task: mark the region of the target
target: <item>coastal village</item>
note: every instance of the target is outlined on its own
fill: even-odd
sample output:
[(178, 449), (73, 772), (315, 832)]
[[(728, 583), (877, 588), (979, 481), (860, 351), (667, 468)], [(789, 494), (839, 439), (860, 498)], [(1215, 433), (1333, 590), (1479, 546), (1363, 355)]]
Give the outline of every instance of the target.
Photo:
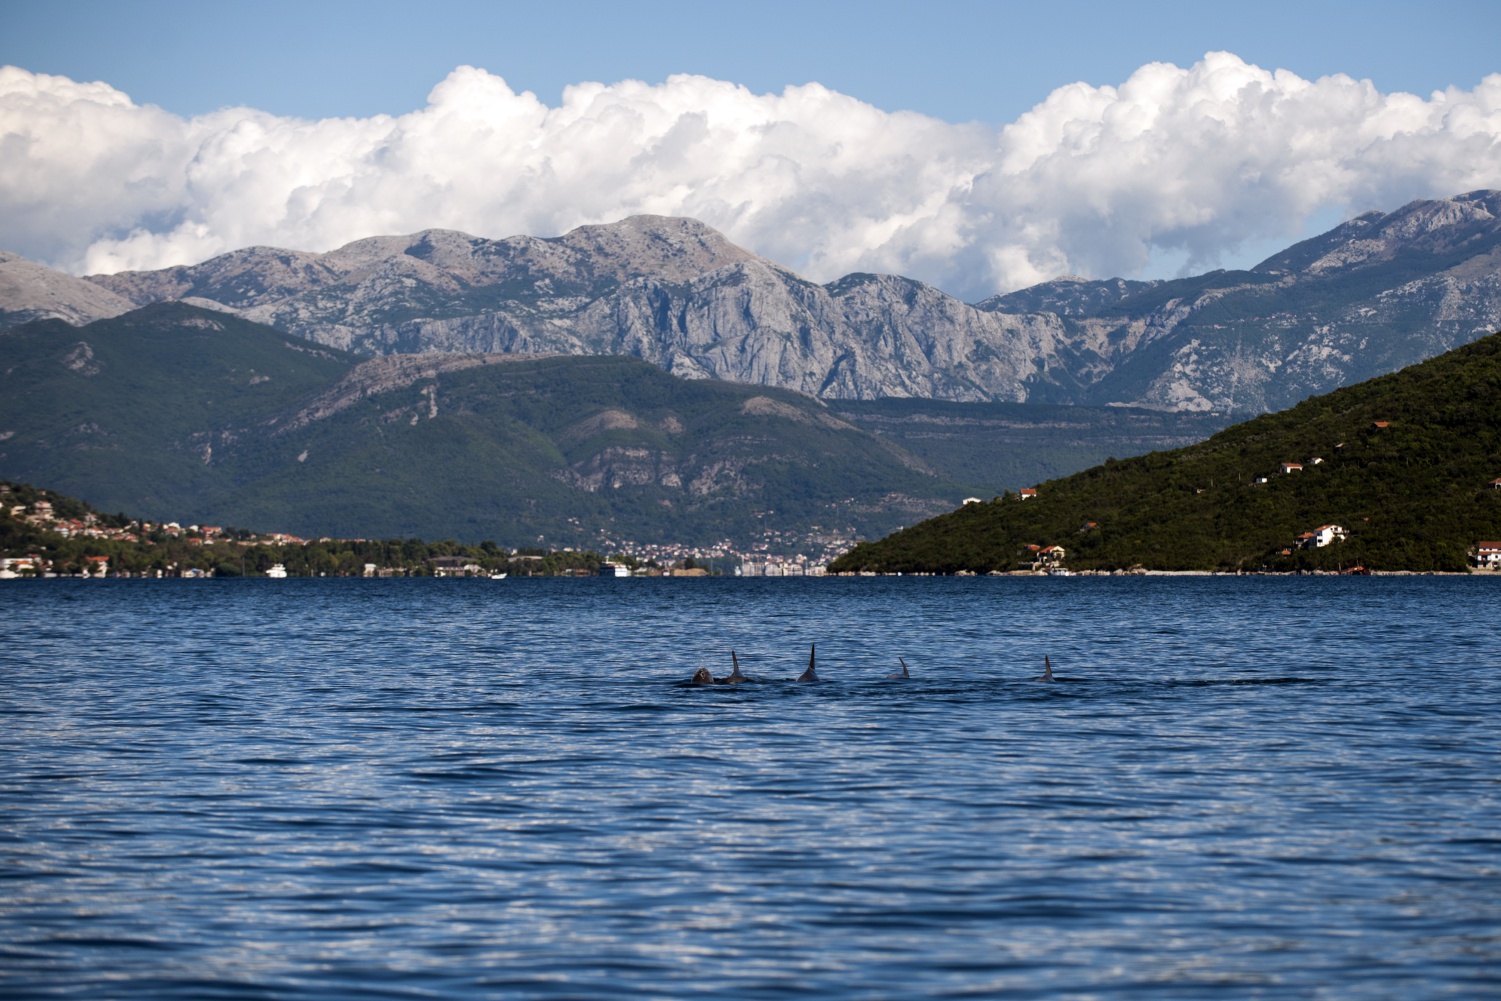
[[(266, 556), (295, 550), (345, 548), (364, 551), (399, 549), (399, 559), (375, 559), (313, 571), (314, 575), (381, 577), (416, 576), (454, 577), (557, 576), (822, 576), (828, 562), (855, 541), (826, 538), (813, 554), (779, 555), (772, 548), (784, 539), (774, 532), (741, 553), (728, 540), (709, 546), (612, 542), (605, 548), (612, 556), (604, 559), (592, 551), (567, 546), (556, 552), (538, 549), (505, 549), (489, 543), (470, 548), (442, 542), (428, 548), (463, 548), (474, 552), (416, 555), (410, 542), (378, 542), (360, 539), (307, 539), (284, 532), (259, 533), (222, 526), (161, 522), (101, 514), (76, 501), (17, 484), (0, 484), (0, 525), (23, 526), (74, 544), (69, 549), (102, 551), (47, 555), (47, 546), (6, 547), (0, 558), (0, 580), (33, 577), (161, 577), (195, 578), (262, 575), (276, 578), (302, 574), (291, 561)], [(124, 561), (118, 554), (126, 550), (156, 549), (173, 555), (164, 559)]]

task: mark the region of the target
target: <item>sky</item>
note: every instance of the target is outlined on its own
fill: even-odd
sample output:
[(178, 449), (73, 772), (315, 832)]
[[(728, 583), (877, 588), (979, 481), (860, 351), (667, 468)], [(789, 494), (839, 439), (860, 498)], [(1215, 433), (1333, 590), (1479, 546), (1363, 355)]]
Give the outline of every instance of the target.
[(1501, 2), (1462, 1), (1217, 4), (810, 3), (723, 5), (679, 3), (320, 2), (235, 4), (0, 0), (0, 247), (77, 274), (193, 263), (252, 243), (323, 252), (363, 236), (443, 227), (487, 237), (554, 234), (643, 212), (698, 217), (750, 249), (822, 282), (852, 271), (896, 271), (972, 300), (1061, 275), (1156, 277), (1246, 265), (1356, 214), (1501, 183)]

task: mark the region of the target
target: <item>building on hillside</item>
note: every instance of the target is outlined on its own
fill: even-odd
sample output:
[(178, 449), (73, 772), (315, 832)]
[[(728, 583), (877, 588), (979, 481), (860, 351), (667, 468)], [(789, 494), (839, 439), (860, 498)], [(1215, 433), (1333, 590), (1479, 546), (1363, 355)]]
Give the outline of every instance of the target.
[(1307, 465), (1317, 465), (1322, 464), (1325, 460), (1321, 457), (1316, 456), (1309, 459)]
[(1472, 557), (1477, 566), (1489, 569), (1501, 569), (1501, 541), (1479, 541)]
[(1324, 547), (1336, 541), (1344, 541), (1348, 536), (1348, 531), (1339, 525), (1322, 525), (1312, 532), (1304, 533), (1298, 537), (1299, 545), (1303, 548), (1311, 549)]
[(1301, 463), (1291, 462), (1282, 462), (1280, 469), (1283, 474), (1293, 473), (1302, 471), (1304, 467)]
[(962, 506), (965, 506), (973, 504), (978, 504), (982, 503), (982, 499), (977, 497), (968, 497), (963, 499)]
[(1019, 492), (1019, 500), (1025, 500), (1034, 498), (1038, 496), (1038, 490), (1035, 488), (1022, 488)]
[(1490, 481), (1489, 485), (1491, 489), (1501, 490), (1501, 477), (1499, 477)]
[(1386, 421), (1374, 421), (1372, 425), (1372, 430), (1376, 431), (1385, 430), (1390, 426), (1390, 422)]

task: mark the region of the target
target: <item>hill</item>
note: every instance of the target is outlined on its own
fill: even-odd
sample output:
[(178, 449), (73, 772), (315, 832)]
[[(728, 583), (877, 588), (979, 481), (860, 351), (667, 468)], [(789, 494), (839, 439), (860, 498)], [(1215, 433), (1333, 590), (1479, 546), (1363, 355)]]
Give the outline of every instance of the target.
[[(1495, 334), (1426, 362), (1233, 426), (1197, 445), (1116, 461), (1037, 486), (1035, 499), (1008, 493), (989, 502), (971, 505), (851, 550), (829, 567), (835, 572), (1004, 572), (1039, 561), (1038, 548), (1061, 546), (1071, 569), (1251, 570), (1340, 569), (1360, 565), (1373, 570), (1456, 571), (1465, 569), (1467, 553), (1478, 541), (1501, 539), (1501, 451), (1501, 334)], [(1349, 532), (1348, 539), (1302, 549), (1298, 538), (1325, 526), (1337, 526)]]
[(904, 450), (832, 416), (820, 402), (790, 391), (678, 378), (631, 358), (429, 354), (365, 360), (243, 319), (178, 303), (162, 303), (79, 328), (51, 319), (0, 333), (5, 369), (0, 381), (0, 475), (81, 496), (108, 510), (133, 510), (153, 519), (273, 526), (301, 535), (499, 539), (514, 545), (606, 544), (610, 540), (713, 542), (729, 539), (744, 547), (782, 536), (802, 546), (883, 530), (950, 507), (962, 492)]
[(224, 312), (166, 301), (79, 328), (52, 319), (0, 332), (0, 474), (162, 520), (278, 526), (299, 535), (426, 537), (608, 547), (612, 541), (765, 544), (774, 552), (817, 554), (951, 508), (963, 497), (1078, 469), (1104, 457), (1199, 439), (1223, 423), (1200, 416), (1097, 409), (908, 401), (849, 402), (839, 411), (798, 392), (676, 377), (629, 357), (430, 353), (363, 359)]

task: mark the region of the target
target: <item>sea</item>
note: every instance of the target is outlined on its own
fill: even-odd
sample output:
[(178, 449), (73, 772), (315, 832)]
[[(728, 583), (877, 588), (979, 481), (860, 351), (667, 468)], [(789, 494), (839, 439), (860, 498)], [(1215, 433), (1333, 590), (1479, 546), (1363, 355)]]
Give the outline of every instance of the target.
[[(1033, 578), (44, 580), (0, 582), (0, 997), (69, 999), (890, 998), (1392, 999), (1501, 997), (1501, 577), (1037, 577)], [(733, 650), (749, 684), (692, 687), (697, 667), (728, 676)], [(796, 683), (816, 648), (817, 683)]]

